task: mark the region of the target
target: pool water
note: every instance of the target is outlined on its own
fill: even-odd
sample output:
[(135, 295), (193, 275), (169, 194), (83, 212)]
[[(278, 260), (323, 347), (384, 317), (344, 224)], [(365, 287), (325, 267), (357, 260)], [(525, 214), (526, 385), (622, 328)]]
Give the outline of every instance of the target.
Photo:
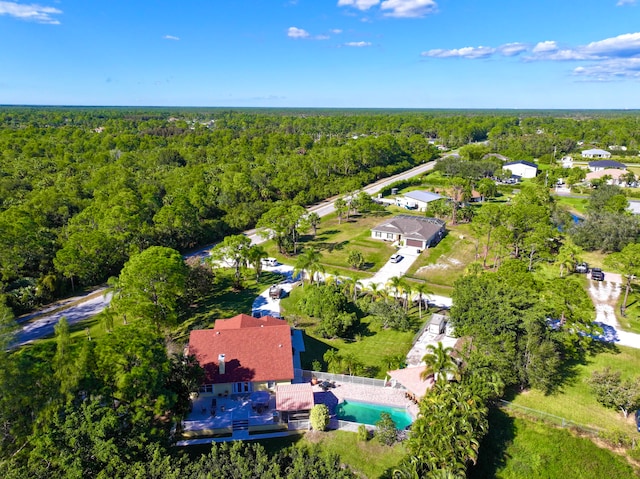
[(404, 429), (413, 422), (412, 418), (403, 408), (396, 408), (389, 406), (353, 401), (345, 401), (337, 405), (336, 412), (338, 419), (345, 421), (375, 425), (380, 419), (380, 413), (385, 412), (390, 414), (398, 429)]

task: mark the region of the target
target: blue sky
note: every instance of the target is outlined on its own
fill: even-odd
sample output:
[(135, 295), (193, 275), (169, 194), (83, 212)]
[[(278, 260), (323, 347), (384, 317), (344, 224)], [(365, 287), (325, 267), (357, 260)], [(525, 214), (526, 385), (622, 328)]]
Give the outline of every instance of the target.
[(0, 104), (208, 106), (436, 108), (640, 108), (640, 0), (538, 0), (534, 1), (442, 0), (113, 0), (43, 0), (39, 3), (0, 0)]

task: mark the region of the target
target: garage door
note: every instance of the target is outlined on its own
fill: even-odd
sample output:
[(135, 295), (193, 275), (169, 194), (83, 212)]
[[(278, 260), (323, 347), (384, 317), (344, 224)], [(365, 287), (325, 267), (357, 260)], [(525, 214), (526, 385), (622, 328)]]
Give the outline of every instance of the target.
[(406, 239), (406, 246), (422, 248), (423, 246), (423, 242), (422, 240), (410, 239)]

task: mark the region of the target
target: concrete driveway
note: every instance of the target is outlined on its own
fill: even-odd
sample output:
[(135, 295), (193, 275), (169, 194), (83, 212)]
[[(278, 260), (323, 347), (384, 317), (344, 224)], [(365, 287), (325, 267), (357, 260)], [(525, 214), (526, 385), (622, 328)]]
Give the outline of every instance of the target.
[[(415, 247), (403, 247), (396, 252), (404, 257), (401, 262), (395, 263), (389, 261), (371, 278), (360, 281), (365, 289), (369, 284), (376, 283), (380, 289), (385, 288), (387, 284), (392, 277), (403, 277), (420, 255)], [(450, 308), (452, 304), (451, 298), (432, 294), (428, 294), (428, 300), (429, 304), (443, 308)], [(413, 295), (412, 299), (418, 299), (418, 295)]]
[(604, 331), (601, 340), (608, 342), (612, 342), (619, 345), (640, 349), (640, 334), (623, 331), (621, 329), (615, 313), (615, 309), (619, 296), (624, 288), (620, 282), (623, 279), (618, 275), (611, 273), (605, 273), (605, 281), (602, 282), (590, 280), (588, 291), (594, 303), (596, 312), (596, 319), (595, 323), (601, 327)]

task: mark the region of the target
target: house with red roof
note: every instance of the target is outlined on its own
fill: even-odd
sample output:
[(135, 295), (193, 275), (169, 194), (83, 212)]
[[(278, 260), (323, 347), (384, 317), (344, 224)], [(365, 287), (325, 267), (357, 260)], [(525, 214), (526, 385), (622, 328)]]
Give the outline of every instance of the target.
[(294, 377), (294, 356), (299, 355), (300, 351), (296, 351), (292, 342), (293, 330), (285, 321), (269, 316), (257, 318), (245, 314), (241, 314), (229, 319), (220, 319), (216, 321), (213, 329), (191, 331), (189, 341), (188, 352), (196, 357), (205, 372), (205, 380), (200, 392), (211, 393), (215, 396), (226, 396), (264, 390), (274, 391), (277, 385), (291, 384)]

